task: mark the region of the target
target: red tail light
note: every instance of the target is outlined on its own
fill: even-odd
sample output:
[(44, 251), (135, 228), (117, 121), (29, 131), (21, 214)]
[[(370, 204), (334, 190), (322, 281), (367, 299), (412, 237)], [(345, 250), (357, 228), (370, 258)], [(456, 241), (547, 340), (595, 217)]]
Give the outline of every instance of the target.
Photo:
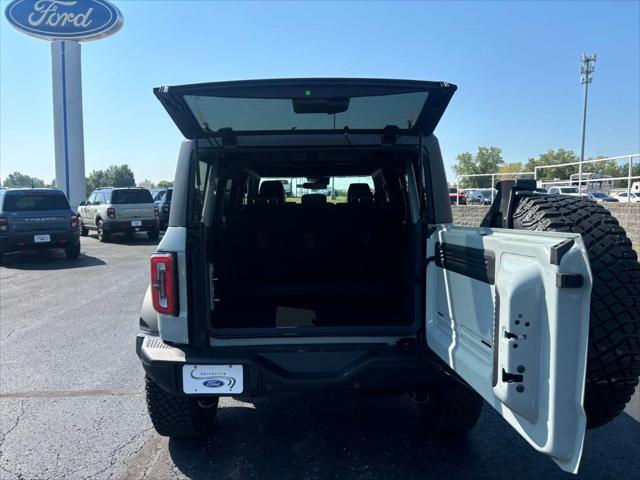
[(0, 217), (0, 234), (8, 234), (8, 230), (9, 228), (8, 223), (8, 219), (3, 217)]
[(112, 219), (115, 219), (116, 217), (116, 215), (115, 208), (111, 207), (110, 206), (107, 210), (107, 216)]
[(159, 211), (158, 206), (154, 206), (154, 216), (158, 216), (159, 215)]
[(159, 313), (167, 315), (177, 315), (178, 309), (178, 303), (177, 276), (175, 254), (169, 253), (156, 253), (151, 256), (151, 280), (153, 307)]
[(78, 225), (78, 216), (76, 215), (72, 215), (70, 216), (70, 220), (71, 228), (73, 229), (77, 227)]

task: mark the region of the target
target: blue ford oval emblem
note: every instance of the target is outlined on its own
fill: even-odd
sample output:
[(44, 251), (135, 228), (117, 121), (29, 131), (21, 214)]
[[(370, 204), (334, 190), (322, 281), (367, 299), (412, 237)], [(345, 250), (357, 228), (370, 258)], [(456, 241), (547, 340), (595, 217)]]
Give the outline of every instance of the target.
[(214, 379), (210, 379), (212, 380), (207, 380), (203, 382), (203, 385), (210, 388), (218, 388), (223, 386), (224, 382), (220, 380)]
[(106, 0), (13, 0), (7, 7), (5, 13), (8, 20), (16, 29), (33, 36), (49, 40), (91, 40), (108, 36), (118, 31), (123, 26), (123, 18), (119, 10)]

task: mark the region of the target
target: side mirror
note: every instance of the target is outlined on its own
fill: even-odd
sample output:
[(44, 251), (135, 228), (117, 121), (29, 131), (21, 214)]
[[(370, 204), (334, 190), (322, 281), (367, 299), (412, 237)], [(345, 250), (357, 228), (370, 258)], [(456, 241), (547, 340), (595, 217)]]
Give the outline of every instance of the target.
[(85, 206), (87, 204), (86, 201), (81, 201), (79, 204), (79, 206)]

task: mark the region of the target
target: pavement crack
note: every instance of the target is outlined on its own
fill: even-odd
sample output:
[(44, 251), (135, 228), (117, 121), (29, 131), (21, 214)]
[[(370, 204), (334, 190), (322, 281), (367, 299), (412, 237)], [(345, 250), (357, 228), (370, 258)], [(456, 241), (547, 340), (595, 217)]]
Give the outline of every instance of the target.
[[(86, 477), (88, 479), (95, 478), (101, 474), (114, 467), (119, 460), (116, 456), (121, 451), (125, 448), (133, 443), (139, 438), (147, 433), (153, 427), (149, 427), (134, 435), (128, 440), (123, 443), (114, 449), (109, 456), (109, 464), (100, 470), (91, 475)], [(124, 462), (133, 455), (140, 451), (144, 446), (146, 441), (142, 446), (125, 458), (120, 460), (120, 461)]]
[(71, 390), (67, 391), (63, 390), (59, 391), (43, 391), (21, 392), (6, 393), (0, 394), (0, 399), (17, 398), (23, 399), (32, 398), (59, 398), (80, 397), (103, 396), (134, 396), (141, 395), (145, 392), (142, 390), (129, 390), (117, 391), (97, 389), (98, 390)]
[(18, 472), (14, 472), (8, 469), (2, 465), (2, 458), (4, 454), (3, 446), (5, 441), (11, 432), (16, 429), (20, 422), (23, 416), (26, 412), (24, 406), (25, 400), (20, 400), (20, 410), (12, 426), (1, 436), (0, 441), (0, 468), (5, 471), (20, 478), (21, 474)]

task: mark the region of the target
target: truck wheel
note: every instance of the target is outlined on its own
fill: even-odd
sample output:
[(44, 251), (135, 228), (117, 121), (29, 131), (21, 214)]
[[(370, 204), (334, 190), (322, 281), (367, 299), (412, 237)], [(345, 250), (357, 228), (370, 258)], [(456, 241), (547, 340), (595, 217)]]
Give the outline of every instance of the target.
[(205, 435), (211, 431), (218, 406), (218, 397), (210, 397), (205, 400), (171, 395), (160, 387), (150, 377), (145, 377), (147, 407), (153, 426), (159, 435), (171, 437), (195, 437)]
[(84, 225), (81, 219), (80, 220), (80, 232), (81, 236), (88, 236), (89, 231)]
[(430, 433), (435, 435), (452, 436), (463, 435), (475, 426), (479, 418), (483, 404), (483, 399), (469, 387), (459, 382), (452, 382), (428, 393), (427, 398), (422, 402), (418, 403), (418, 408), (424, 428)]
[(635, 390), (640, 372), (640, 265), (624, 230), (609, 211), (594, 202), (577, 197), (557, 195), (542, 195), (522, 198), (514, 212), (513, 221), (515, 229), (581, 233), (588, 254), (593, 276), (591, 300), (589, 338), (584, 405), (587, 417), (587, 428), (593, 428), (606, 423), (618, 415), (629, 401)]
[(78, 258), (81, 250), (81, 245), (79, 241), (77, 243), (65, 249), (65, 253), (68, 259), (74, 259)]
[(153, 240), (157, 240), (159, 237), (159, 230), (156, 228), (157, 229), (149, 230), (147, 233), (149, 239)]
[(98, 220), (96, 223), (97, 231), (97, 236), (99, 241), (104, 243), (109, 241), (110, 239), (110, 234), (104, 230), (104, 224), (102, 220)]

